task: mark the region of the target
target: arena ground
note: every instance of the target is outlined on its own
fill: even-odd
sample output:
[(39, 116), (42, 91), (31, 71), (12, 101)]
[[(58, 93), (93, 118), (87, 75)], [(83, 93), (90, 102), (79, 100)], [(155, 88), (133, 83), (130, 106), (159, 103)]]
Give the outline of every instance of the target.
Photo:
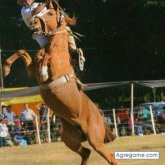
[[(70, 150), (61, 142), (54, 142), (56, 143), (37, 145), (33, 145), (25, 147), (17, 147), (19, 146), (12, 147), (0, 148), (0, 164), (7, 165), (65, 165), (79, 165), (80, 163), (80, 157), (76, 154)], [(112, 152), (119, 151), (155, 151), (160, 153), (160, 158), (157, 160), (119, 160), (119, 165), (164, 165), (165, 159), (165, 134), (160, 134), (162, 135), (150, 135), (146, 136), (122, 137), (118, 138), (115, 142), (107, 144), (107, 146)], [(91, 165), (108, 165), (108, 163), (92, 149), (92, 153), (88, 164)], [(86, 143), (84, 143), (85, 146), (90, 146)]]

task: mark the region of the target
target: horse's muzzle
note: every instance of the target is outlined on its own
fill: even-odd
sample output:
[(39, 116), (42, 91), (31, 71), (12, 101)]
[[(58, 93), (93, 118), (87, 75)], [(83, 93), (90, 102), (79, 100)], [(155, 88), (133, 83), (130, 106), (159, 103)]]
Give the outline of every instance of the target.
[(32, 23), (30, 25), (30, 29), (32, 33), (36, 33), (40, 34), (42, 30), (39, 26), (37, 26)]

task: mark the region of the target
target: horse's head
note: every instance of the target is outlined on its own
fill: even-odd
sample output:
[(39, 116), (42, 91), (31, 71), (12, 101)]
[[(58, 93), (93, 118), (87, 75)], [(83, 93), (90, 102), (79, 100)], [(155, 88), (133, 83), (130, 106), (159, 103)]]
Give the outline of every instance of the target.
[(60, 16), (60, 12), (56, 3), (57, 2), (51, 1), (50, 2), (47, 6), (47, 8), (48, 10), (43, 13), (42, 12), (39, 14), (34, 16), (30, 27), (33, 32), (40, 34), (48, 34), (56, 31), (61, 21), (60, 18), (61, 20)]
[(61, 30), (64, 30), (67, 24), (74, 24), (72, 19), (68, 18), (64, 12), (64, 11), (61, 10), (57, 2), (55, 1), (50, 1), (50, 2), (47, 7), (48, 10), (45, 12), (41, 14), (34, 16), (34, 17), (31, 23), (31, 27), (30, 27), (32, 31), (39, 34), (52, 35)]

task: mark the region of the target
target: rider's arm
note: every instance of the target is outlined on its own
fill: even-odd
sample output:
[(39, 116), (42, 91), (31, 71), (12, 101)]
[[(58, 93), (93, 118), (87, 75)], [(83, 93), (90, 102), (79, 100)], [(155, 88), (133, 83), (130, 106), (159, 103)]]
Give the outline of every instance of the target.
[(32, 10), (32, 16), (36, 15), (42, 11), (46, 6), (47, 4), (45, 2), (39, 5), (39, 6)]
[(44, 0), (46, 1), (40, 4), (39, 5), (39, 6), (32, 10), (32, 16), (35, 15), (39, 14), (47, 5), (51, 0)]

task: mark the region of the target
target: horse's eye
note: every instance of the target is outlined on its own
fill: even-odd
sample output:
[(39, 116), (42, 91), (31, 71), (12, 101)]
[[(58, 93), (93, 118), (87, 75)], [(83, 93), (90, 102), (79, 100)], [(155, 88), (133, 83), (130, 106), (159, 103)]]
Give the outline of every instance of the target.
[(52, 16), (54, 14), (51, 12), (49, 12), (48, 15)]

